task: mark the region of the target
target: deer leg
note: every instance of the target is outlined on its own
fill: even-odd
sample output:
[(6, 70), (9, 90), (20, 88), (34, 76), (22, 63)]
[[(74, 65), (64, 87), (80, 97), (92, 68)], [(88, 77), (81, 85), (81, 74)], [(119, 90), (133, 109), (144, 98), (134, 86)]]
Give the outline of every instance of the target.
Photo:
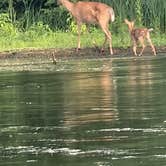
[(106, 33), (105, 36), (105, 38), (101, 51), (102, 54), (104, 51), (104, 49), (108, 39)]
[(77, 50), (78, 52), (80, 49), (80, 40), (81, 28), (81, 24), (78, 23), (77, 25), (78, 31), (78, 37)]
[(111, 33), (108, 28), (108, 25), (109, 21), (106, 17), (104, 20), (101, 16), (101, 19), (99, 14), (97, 17), (97, 19), (99, 24), (101, 28), (105, 35), (105, 39), (103, 44), (103, 48), (104, 47), (108, 39), (109, 41), (109, 49), (110, 55), (113, 55), (112, 44), (112, 37)]
[(140, 56), (142, 56), (142, 54), (145, 48), (144, 39), (140, 38), (139, 40), (141, 45), (142, 45), (142, 49), (139, 55)]
[(112, 39), (111, 34), (108, 30), (108, 36), (107, 37), (109, 40), (109, 46), (110, 54), (113, 55), (112, 44)]
[(153, 46), (152, 42), (150, 38), (150, 34), (149, 36), (148, 34), (147, 39), (152, 49), (154, 55), (156, 56), (156, 51), (154, 45)]
[(136, 41), (133, 41), (133, 52), (136, 57), (137, 55), (137, 51), (136, 53), (137, 45)]
[(109, 42), (109, 46), (110, 54), (113, 55), (112, 44), (112, 39), (110, 31), (109, 32), (108, 28), (103, 28), (105, 27), (101, 26), (102, 29), (105, 34), (105, 40), (103, 44), (104, 45), (105, 45), (108, 38)]

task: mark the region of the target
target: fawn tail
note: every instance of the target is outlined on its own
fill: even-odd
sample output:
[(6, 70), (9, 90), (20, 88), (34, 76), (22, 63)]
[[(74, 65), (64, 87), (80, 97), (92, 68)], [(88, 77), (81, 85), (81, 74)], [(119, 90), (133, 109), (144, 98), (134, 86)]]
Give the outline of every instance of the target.
[(147, 30), (150, 32), (153, 31), (153, 28), (151, 28)]

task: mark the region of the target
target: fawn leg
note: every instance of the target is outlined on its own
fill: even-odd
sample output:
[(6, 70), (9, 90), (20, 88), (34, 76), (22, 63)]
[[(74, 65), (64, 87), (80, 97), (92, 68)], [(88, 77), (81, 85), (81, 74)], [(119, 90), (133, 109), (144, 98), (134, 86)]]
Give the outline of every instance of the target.
[(143, 38), (139, 38), (139, 41), (142, 46), (142, 49), (139, 55), (140, 56), (142, 56), (142, 54), (145, 48), (144, 39)]
[(156, 56), (156, 51), (154, 45), (152, 43), (150, 36), (150, 34), (148, 34), (147, 37), (147, 39), (152, 49), (154, 55)]
[(137, 45), (137, 44), (135, 40), (133, 42), (133, 52), (136, 57), (137, 55), (137, 51), (136, 53)]

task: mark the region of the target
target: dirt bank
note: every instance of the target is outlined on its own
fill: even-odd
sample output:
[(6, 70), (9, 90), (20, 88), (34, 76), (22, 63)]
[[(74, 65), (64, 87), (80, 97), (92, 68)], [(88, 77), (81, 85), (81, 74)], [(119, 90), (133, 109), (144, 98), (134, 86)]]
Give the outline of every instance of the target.
[[(61, 58), (69, 58), (76, 57), (80, 58), (87, 57), (94, 57), (105, 56), (109, 56), (108, 48), (103, 54), (100, 53), (100, 49), (96, 48), (85, 48), (81, 49), (78, 53), (74, 48), (68, 49), (55, 49), (51, 48), (49, 49), (25, 49), (13, 51), (8, 51), (0, 52), (0, 57), (1, 59), (12, 58), (19, 58), (38, 57), (49, 57), (49, 58), (54, 56), (56, 59)], [(123, 56), (133, 56), (133, 54), (131, 48), (125, 48), (127, 49), (121, 48), (113, 48), (114, 54), (112, 57)], [(165, 54), (166, 52), (166, 46), (159, 46), (161, 47), (156, 47), (157, 54)], [(142, 56), (147, 55), (152, 55), (152, 53), (150, 47), (146, 47), (145, 51)]]

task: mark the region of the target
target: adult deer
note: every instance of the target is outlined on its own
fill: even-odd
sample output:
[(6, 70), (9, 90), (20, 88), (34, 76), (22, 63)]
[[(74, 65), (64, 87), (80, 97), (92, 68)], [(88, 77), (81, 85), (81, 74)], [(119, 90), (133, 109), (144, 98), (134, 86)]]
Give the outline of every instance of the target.
[(68, 0), (58, 0), (58, 4), (62, 4), (72, 15), (75, 19), (77, 24), (78, 30), (78, 41), (77, 50), (81, 49), (80, 48), (80, 39), (81, 27), (82, 23), (91, 24), (98, 24), (101, 28), (105, 35), (105, 38), (102, 49), (102, 52), (108, 39), (109, 41), (109, 48), (111, 56), (113, 54), (112, 45), (112, 38), (111, 33), (108, 28), (109, 28), (109, 24), (110, 20), (112, 23), (115, 19), (115, 16), (114, 11), (111, 7), (103, 3), (97, 2), (87, 2), (79, 1), (75, 3), (73, 3)]

